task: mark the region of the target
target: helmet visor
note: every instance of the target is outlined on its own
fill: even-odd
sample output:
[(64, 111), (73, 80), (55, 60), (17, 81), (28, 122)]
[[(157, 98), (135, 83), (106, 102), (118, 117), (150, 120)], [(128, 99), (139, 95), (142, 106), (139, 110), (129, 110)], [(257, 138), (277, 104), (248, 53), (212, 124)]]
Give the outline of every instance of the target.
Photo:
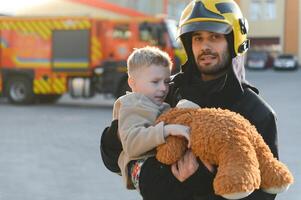
[(232, 29), (231, 25), (225, 23), (217, 22), (211, 22), (205, 21), (207, 22), (194, 22), (187, 24), (185, 24), (181, 27), (179, 31), (180, 31), (178, 35), (180, 36), (184, 34), (189, 32), (200, 31), (206, 31), (218, 33), (223, 34), (229, 34), (232, 30)]

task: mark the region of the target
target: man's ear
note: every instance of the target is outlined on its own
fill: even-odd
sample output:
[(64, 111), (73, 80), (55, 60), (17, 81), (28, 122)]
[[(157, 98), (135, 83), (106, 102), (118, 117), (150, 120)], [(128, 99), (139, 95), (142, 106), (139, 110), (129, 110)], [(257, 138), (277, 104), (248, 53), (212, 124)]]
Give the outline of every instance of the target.
[(128, 84), (129, 86), (132, 90), (133, 91), (135, 87), (135, 81), (132, 77), (128, 77)]

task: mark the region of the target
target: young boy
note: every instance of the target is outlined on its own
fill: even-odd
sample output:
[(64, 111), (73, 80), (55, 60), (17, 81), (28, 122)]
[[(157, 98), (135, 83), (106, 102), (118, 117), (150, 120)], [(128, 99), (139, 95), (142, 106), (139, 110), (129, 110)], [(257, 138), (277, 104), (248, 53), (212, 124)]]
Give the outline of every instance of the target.
[[(132, 91), (116, 100), (113, 110), (113, 120), (118, 119), (118, 133), (122, 144), (123, 150), (118, 159), (118, 164), (127, 186), (130, 190), (135, 188), (139, 190), (139, 172), (143, 164), (146, 159), (155, 155), (154, 148), (165, 142), (165, 138), (170, 135), (184, 136), (189, 142), (189, 128), (183, 125), (171, 124), (166, 125), (162, 122), (155, 124), (156, 118), (163, 112), (171, 107), (163, 101), (167, 95), (169, 90), (170, 70), (172, 64), (169, 55), (155, 47), (147, 47), (135, 49), (129, 57), (127, 61), (128, 71), (128, 83)], [(130, 163), (135, 160), (134, 164)]]

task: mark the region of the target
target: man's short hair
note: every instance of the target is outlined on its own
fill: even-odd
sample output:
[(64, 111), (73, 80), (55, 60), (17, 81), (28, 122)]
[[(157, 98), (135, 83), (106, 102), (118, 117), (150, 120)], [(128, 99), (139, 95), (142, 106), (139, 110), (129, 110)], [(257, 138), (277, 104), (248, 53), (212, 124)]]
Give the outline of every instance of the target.
[(140, 69), (144, 67), (148, 67), (151, 65), (155, 65), (160, 66), (167, 67), (171, 70), (172, 64), (171, 60), (169, 56), (166, 52), (165, 52), (156, 47), (146, 46), (147, 47), (140, 48), (136, 48), (130, 55), (127, 60), (127, 64), (128, 72), (129, 77), (133, 76), (133, 73), (138, 69)]

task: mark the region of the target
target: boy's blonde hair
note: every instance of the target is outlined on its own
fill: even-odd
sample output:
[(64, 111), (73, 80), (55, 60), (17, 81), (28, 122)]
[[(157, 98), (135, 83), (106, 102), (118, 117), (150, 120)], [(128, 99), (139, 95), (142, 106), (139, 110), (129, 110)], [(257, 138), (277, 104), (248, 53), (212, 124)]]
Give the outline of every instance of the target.
[(133, 73), (139, 69), (146, 67), (148, 67), (151, 65), (155, 65), (159, 66), (168, 67), (171, 71), (172, 64), (171, 60), (168, 54), (165, 52), (156, 47), (146, 46), (147, 47), (140, 48), (136, 48), (130, 55), (127, 60), (127, 68), (129, 77), (133, 77)]

